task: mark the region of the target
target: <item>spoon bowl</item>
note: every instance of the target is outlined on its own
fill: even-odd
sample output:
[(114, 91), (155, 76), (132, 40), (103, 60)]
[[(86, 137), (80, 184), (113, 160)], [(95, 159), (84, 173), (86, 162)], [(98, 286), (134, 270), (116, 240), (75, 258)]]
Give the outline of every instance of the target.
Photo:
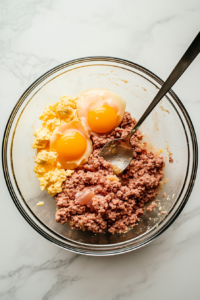
[(133, 149), (130, 143), (130, 138), (125, 138), (115, 139), (107, 143), (102, 149), (99, 155), (99, 156), (104, 158), (107, 161), (112, 164), (115, 173), (118, 174), (122, 173), (129, 165), (131, 163), (133, 155)]

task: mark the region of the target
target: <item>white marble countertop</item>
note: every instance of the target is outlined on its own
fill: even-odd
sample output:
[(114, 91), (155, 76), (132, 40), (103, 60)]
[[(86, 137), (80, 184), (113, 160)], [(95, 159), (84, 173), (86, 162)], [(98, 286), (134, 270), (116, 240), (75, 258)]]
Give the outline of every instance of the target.
[[(133, 61), (149, 69), (164, 80), (200, 29), (200, 4), (199, 0), (99, 0), (95, 1), (67, 0), (15, 0), (0, 0), (0, 78), (1, 82), (0, 91), (1, 114), (0, 123), (0, 136), (2, 141), (4, 129), (11, 110), (20, 96), (31, 83), (49, 69), (63, 62), (84, 56), (99, 55), (115, 56)], [(61, 249), (47, 241), (28, 225), (16, 208), (8, 192), (1, 167), (0, 175), (1, 189), (1, 208), (0, 231), (1, 240), (0, 273), (0, 299), (8, 300), (56, 299), (119, 300), (132, 299), (136, 300), (155, 299), (200, 299), (199, 271), (200, 267), (200, 210), (199, 193), (200, 177), (198, 176), (190, 199), (180, 216), (169, 229), (148, 246), (130, 253), (113, 257), (92, 257), (77, 255)], [(191, 117), (198, 137), (200, 136), (200, 124), (199, 120), (200, 104), (199, 82), (200, 74), (200, 55), (173, 89), (183, 102)]]

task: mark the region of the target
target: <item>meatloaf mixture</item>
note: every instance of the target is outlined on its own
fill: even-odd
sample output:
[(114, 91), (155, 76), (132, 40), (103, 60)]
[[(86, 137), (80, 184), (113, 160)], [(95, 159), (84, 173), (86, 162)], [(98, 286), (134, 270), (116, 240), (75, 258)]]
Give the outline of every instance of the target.
[[(136, 120), (131, 117), (130, 113), (125, 112), (124, 117), (119, 127), (115, 128), (110, 134), (98, 136), (92, 134), (93, 151), (89, 158), (88, 163), (80, 168), (75, 170), (71, 177), (66, 179), (62, 187), (62, 192), (56, 195), (55, 198), (58, 209), (56, 213), (56, 221), (62, 224), (67, 223), (74, 229), (81, 230), (88, 230), (98, 234), (107, 231), (113, 234), (125, 232), (136, 225), (140, 218), (144, 213), (144, 205), (155, 198), (158, 192), (159, 185), (163, 177), (164, 160), (162, 156), (158, 154), (156, 155), (147, 149), (147, 144), (142, 142), (143, 136), (141, 132), (137, 131), (131, 139), (131, 144), (134, 150), (134, 158), (130, 165), (122, 175), (118, 176), (114, 174), (112, 166), (102, 158), (98, 156), (101, 149), (107, 142), (115, 138), (124, 137), (132, 128), (136, 124)], [(88, 193), (92, 193), (92, 200), (85, 204), (80, 202), (81, 195)]]

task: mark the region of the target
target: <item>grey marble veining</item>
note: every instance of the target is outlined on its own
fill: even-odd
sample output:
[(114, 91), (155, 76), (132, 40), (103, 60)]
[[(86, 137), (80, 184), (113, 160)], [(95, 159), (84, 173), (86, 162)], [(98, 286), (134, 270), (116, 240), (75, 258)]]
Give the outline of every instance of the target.
[[(94, 1), (44, 0), (0, 0), (0, 99), (1, 103), (0, 136), (2, 141), (5, 126), (12, 108), (25, 89), (42, 74), (57, 65), (68, 60), (91, 55), (105, 55), (119, 57), (133, 61), (149, 69), (163, 79), (166, 78), (200, 28), (200, 0), (140, 0), (101, 0)], [(22, 217), (13, 203), (7, 189), (1, 168), (0, 174), (1, 202), (0, 235), (1, 239), (0, 278), (0, 299), (7, 300), (41, 299), (45, 300), (56, 299), (118, 300), (133, 299), (137, 300), (154, 299), (187, 299), (198, 300), (200, 293), (199, 277), (200, 261), (200, 227), (199, 176), (197, 176), (196, 183), (189, 201), (181, 214), (171, 227), (152, 243), (136, 251), (115, 257), (90, 257), (74, 254), (59, 248), (47, 241), (31, 228)], [(191, 117), (198, 137), (200, 136), (200, 124), (199, 120), (200, 104), (199, 82), (200, 74), (200, 55), (173, 89), (183, 102)]]

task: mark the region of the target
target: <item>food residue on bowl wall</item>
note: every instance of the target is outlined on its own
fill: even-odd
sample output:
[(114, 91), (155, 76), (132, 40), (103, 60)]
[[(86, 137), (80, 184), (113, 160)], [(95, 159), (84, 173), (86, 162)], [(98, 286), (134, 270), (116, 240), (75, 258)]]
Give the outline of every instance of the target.
[(164, 109), (162, 105), (159, 106), (161, 110), (167, 112), (169, 114), (170, 114), (169, 110), (165, 109)]

